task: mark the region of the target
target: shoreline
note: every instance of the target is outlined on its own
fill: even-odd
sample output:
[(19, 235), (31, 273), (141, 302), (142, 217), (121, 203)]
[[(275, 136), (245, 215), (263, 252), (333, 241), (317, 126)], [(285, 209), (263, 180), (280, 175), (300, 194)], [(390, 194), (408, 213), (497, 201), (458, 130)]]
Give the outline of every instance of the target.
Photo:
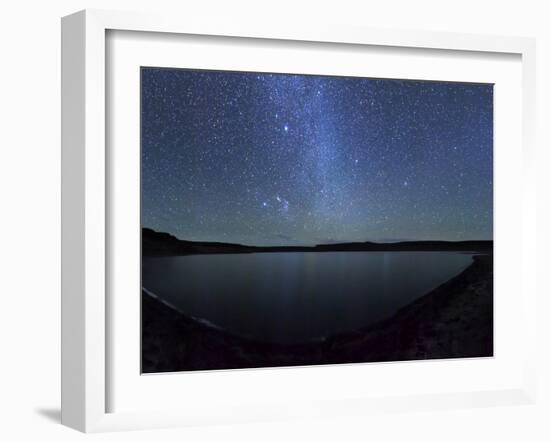
[(142, 290), (142, 371), (146, 373), (199, 370), (316, 365), (340, 363), (379, 362), (427, 359), (492, 356), (493, 352), (492, 253), (472, 255), (472, 263), (457, 275), (409, 304), (400, 308), (390, 317), (357, 331), (334, 335), (318, 341), (291, 345), (260, 342), (234, 335), (198, 319), (187, 317), (148, 291)]
[(493, 240), (485, 240), (449, 241), (433, 240), (406, 241), (379, 243), (370, 241), (321, 244), (309, 246), (257, 246), (232, 243), (182, 240), (168, 233), (155, 231), (148, 228), (142, 228), (142, 257), (227, 254), (273, 253), (288, 252), (368, 252), (427, 251), (485, 253), (491, 253), (493, 248)]

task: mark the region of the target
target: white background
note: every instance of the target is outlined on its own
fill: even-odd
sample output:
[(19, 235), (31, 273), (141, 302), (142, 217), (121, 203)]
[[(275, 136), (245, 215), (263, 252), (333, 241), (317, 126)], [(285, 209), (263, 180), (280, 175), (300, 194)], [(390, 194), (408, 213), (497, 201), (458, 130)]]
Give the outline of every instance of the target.
[[(317, 421), (226, 426), (177, 430), (164, 430), (85, 436), (59, 425), (60, 255), (60, 128), (60, 16), (86, 7), (142, 10), (167, 8), (174, 13), (186, 14), (195, 13), (223, 15), (269, 16), (274, 20), (310, 21), (314, 20), (367, 25), (379, 27), (536, 36), (538, 40), (539, 177), (541, 189), (548, 184), (549, 153), (544, 151), (550, 138), (543, 130), (550, 121), (549, 88), (543, 79), (550, 79), (550, 13), (544, 10), (544, 2), (525, 0), (518, 2), (467, 0), (452, 2), (422, 0), (335, 2), (284, 0), (263, 4), (259, 1), (204, 1), (186, 2), (123, 0), (54, 1), (46, 2), (23, 0), (3, 5), (0, 16), (1, 49), (0, 90), (1, 152), (0, 173), (2, 284), (0, 316), (0, 414), (0, 438), (4, 440), (50, 440), (69, 441), (92, 437), (97, 440), (180, 440), (202, 441), (263, 440), (405, 440), (439, 441), (480, 440), (549, 440), (550, 386), (548, 379), (550, 368), (550, 328), (543, 312), (550, 312), (550, 303), (544, 297), (540, 301), (540, 398), (536, 406), (410, 413)], [(539, 217), (539, 268), (543, 269), (543, 252), (549, 246), (547, 233), (542, 232), (543, 225), (550, 226), (548, 206), (546, 202)], [(542, 293), (550, 293), (548, 283), (541, 281)], [(538, 201), (550, 200), (546, 191)]]

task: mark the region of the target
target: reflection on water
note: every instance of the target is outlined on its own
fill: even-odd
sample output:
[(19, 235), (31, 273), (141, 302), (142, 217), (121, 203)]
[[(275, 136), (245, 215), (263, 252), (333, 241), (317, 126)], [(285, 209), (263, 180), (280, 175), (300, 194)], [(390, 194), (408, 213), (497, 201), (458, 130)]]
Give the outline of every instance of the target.
[(236, 334), (264, 341), (289, 343), (302, 342), (364, 327), (391, 315), (400, 307), (405, 305), (454, 276), (470, 264), (472, 258), (469, 254), (450, 252), (291, 252), (218, 255), (200, 255), (169, 257), (143, 257), (142, 282), (144, 287), (175, 306), (188, 316), (205, 319)]

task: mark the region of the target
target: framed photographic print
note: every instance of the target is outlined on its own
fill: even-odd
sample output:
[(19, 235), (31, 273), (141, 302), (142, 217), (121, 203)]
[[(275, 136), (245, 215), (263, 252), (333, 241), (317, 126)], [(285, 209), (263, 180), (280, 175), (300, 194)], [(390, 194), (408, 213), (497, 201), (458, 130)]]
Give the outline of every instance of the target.
[(87, 10), (63, 19), (63, 423), (83, 431), (137, 428), (399, 410), (530, 402), (534, 393), (533, 341), (536, 291), (530, 260), (534, 254), (534, 185), (529, 174), (533, 139), (534, 43), (530, 39), (339, 28), (275, 28), (264, 24), (226, 23)]

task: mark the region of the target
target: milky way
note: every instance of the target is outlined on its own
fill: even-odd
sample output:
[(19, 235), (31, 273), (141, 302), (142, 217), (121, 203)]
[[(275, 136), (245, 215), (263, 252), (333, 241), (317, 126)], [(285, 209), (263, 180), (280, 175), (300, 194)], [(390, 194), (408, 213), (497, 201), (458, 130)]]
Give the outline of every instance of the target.
[(142, 225), (174, 234), (181, 239), (232, 242), (254, 245), (286, 245), (357, 241), (442, 240), (492, 239), (493, 195), (493, 85), (420, 81), (172, 69), (142, 68), (142, 140)]

